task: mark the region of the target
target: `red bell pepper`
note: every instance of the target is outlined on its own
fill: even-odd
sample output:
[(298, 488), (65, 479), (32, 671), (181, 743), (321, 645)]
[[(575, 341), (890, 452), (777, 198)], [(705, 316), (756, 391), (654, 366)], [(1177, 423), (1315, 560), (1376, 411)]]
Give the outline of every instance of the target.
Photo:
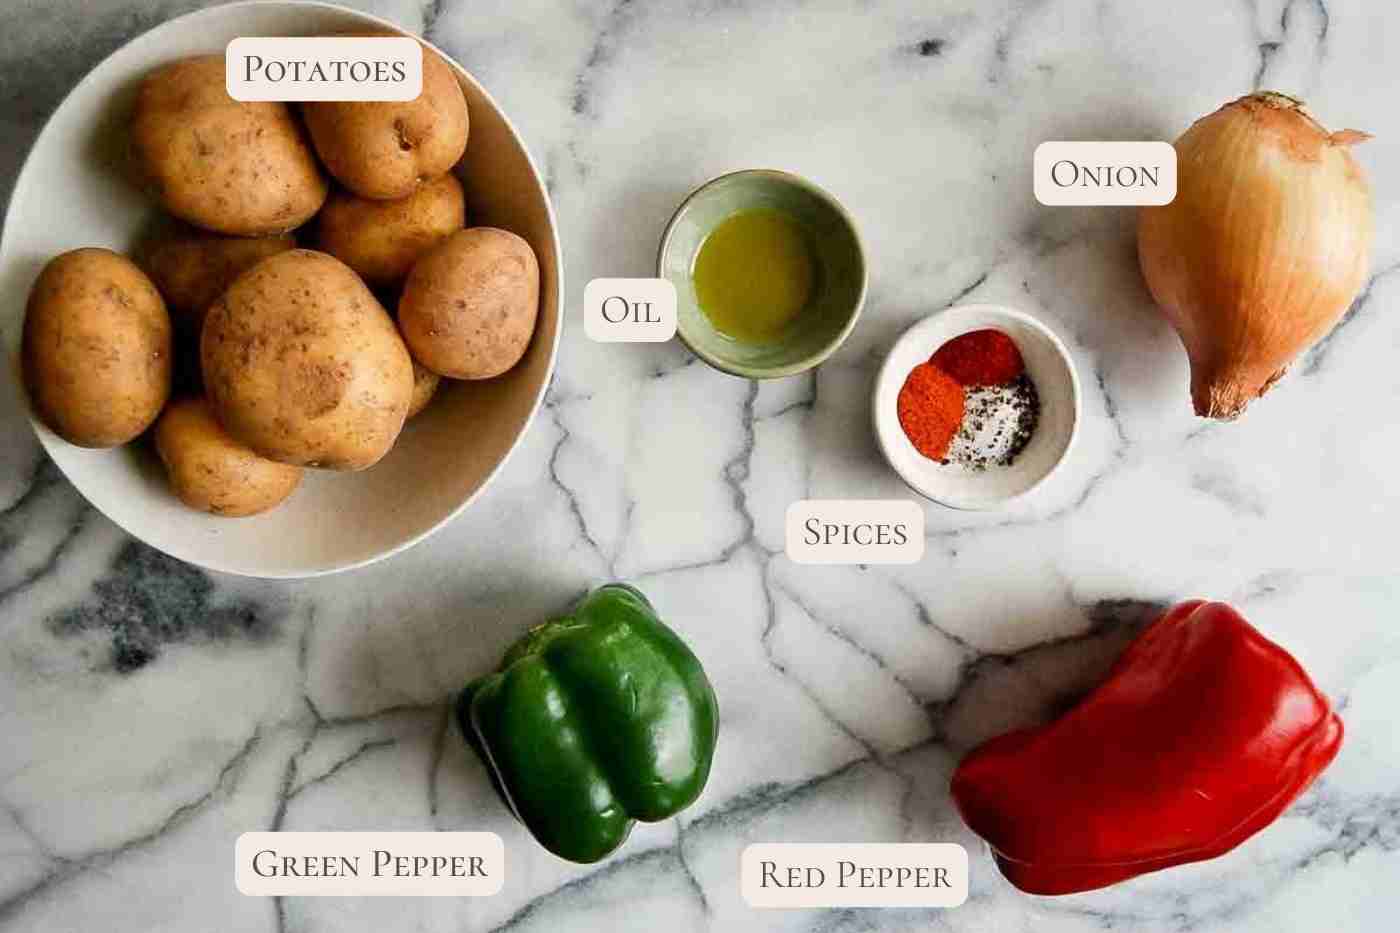
[(1123, 653), (1103, 684), (1062, 717), (1042, 727), (1014, 731), (989, 740), (963, 758), (952, 778), (951, 793), (966, 824), (990, 844), (1002, 873), (1021, 890), (1038, 894), (1061, 894), (1094, 889), (1155, 870), (1220, 856), (1272, 822), (1336, 756), (1344, 726), (1296, 660), (1224, 604), (1192, 601), (1174, 607), (1144, 631)]

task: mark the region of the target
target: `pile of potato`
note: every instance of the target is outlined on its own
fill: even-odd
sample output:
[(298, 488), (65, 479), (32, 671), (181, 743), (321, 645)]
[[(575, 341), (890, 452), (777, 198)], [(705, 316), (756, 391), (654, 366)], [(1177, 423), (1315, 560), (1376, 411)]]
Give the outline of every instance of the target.
[[(304, 467), (362, 471), (390, 451), (407, 419), (428, 405), (442, 378), (487, 379), (504, 373), (521, 360), (535, 327), (540, 289), (537, 257), (520, 236), (495, 228), (467, 228), (462, 185), (450, 172), (465, 151), (470, 122), (465, 97), (449, 65), (425, 48), (422, 94), (411, 102), (306, 103), (296, 111), (282, 103), (240, 103), (227, 96), (222, 55), (179, 60), (151, 72), (141, 85), (130, 125), (133, 168), (146, 189), (181, 223), (180, 231), (145, 246), (136, 262), (110, 250), (86, 247), (56, 256), (40, 273), (28, 301), (23, 340), (24, 377), (37, 415), (57, 433), (75, 445), (100, 448), (126, 444), (155, 424), (154, 443), (176, 496), (193, 508), (224, 516), (253, 515), (278, 505), (297, 487)], [(189, 369), (191, 392), (171, 389), (181, 369)], [(398, 306), (396, 321), (380, 301)]]

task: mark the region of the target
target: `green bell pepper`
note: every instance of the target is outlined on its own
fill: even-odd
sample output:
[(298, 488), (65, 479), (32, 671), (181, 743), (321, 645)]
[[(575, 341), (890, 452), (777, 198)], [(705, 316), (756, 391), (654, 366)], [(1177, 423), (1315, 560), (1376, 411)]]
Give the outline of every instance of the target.
[(718, 731), (718, 711), (714, 692), (698, 660), (681, 639), (661, 622), (647, 599), (634, 587), (609, 583), (586, 596), (569, 615), (536, 627), (509, 649), (497, 671), (469, 684), (458, 699), (456, 714), (464, 737), (481, 757), (503, 802), (546, 849), (565, 859), (586, 864), (604, 858), (624, 842), (636, 820), (651, 822), (669, 818), (696, 800), (708, 777)]

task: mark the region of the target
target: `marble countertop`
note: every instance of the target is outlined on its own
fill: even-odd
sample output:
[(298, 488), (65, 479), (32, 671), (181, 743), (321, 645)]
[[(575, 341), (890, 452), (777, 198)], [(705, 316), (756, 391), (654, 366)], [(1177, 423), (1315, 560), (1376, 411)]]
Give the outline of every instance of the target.
[[(657, 237), (676, 202), (697, 183), (730, 169), (771, 165), (805, 174), (840, 197), (862, 224), (872, 262), (868, 310), (848, 344), (814, 374), (761, 385), (717, 374), (673, 345), (593, 345), (570, 320), (549, 402), (489, 495), (426, 543), (365, 571), (287, 585), (209, 575), (142, 546), (93, 511), (46, 461), (8, 393), (0, 417), (0, 931), (713, 930), (1383, 930), (1400, 909), (1400, 636), (1394, 529), (1400, 520), (1400, 171), (1400, 113), (1393, 101), (1400, 6), (1349, 0), (1176, 0), (737, 3), (385, 0), (359, 5), (424, 33), (473, 71), (513, 117), (548, 177), (562, 226), (571, 316), (590, 277), (650, 274)], [(945, 782), (958, 756), (980, 739), (1049, 714), (1091, 683), (1157, 606), (1197, 594), (1229, 600), (1296, 654), (1343, 709), (1349, 737), (1332, 769), (1272, 827), (1225, 857), (1061, 900), (1025, 897), (1006, 884), (950, 807)], [(1126, 210), (1040, 208), (1030, 193), (1031, 150), (1044, 138), (1172, 139), (1194, 118), (1260, 85), (1303, 96), (1326, 122), (1376, 134), (1357, 154), (1372, 175), (1378, 213), (1374, 275), (1347, 321), (1238, 424), (1208, 424), (1189, 414), (1184, 353), (1142, 287)], [(699, 652), (721, 697), (722, 738), (709, 788), (683, 819), (639, 828), (619, 855), (596, 867), (569, 866), (542, 852), (513, 824), (448, 726), (447, 699), (523, 629), (610, 577), (636, 581)], [(878, 359), (900, 331), (929, 312), (966, 299), (1006, 301), (1038, 314), (1066, 338), (1085, 378), (1085, 424), (1071, 465), (1028, 505), (987, 516), (927, 508), (927, 557), (911, 567), (802, 567), (782, 556), (783, 513), (793, 499), (907, 496), (874, 447), (867, 404)], [(241, 896), (232, 886), (232, 842), (243, 830), (492, 829), (507, 841), (508, 882), (495, 898), (262, 899)], [(973, 854), (971, 899), (953, 911), (750, 911), (738, 892), (738, 853), (752, 841), (961, 841)], [(88, 69), (126, 39), (194, 4), (49, 0), (0, 10), (0, 202), (45, 116)]]

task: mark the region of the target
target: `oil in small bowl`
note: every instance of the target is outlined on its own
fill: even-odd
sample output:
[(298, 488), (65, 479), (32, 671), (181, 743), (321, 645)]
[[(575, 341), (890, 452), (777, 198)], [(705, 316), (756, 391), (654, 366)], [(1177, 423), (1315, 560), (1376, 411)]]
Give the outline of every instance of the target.
[(678, 301), (678, 335), (693, 352), (711, 366), (733, 375), (760, 379), (789, 377), (818, 365), (836, 350), (854, 326), (864, 300), (866, 277), (863, 251), (853, 220), (832, 196), (799, 176), (772, 170), (745, 170), (718, 177), (697, 189), (682, 203), (667, 226), (658, 251), (658, 275), (675, 285)]
[(769, 207), (741, 210), (722, 222), (703, 240), (691, 274), (699, 307), (718, 332), (735, 340), (758, 344), (776, 341), (807, 307), (815, 290), (818, 268), (806, 233), (798, 221), (783, 211)]

